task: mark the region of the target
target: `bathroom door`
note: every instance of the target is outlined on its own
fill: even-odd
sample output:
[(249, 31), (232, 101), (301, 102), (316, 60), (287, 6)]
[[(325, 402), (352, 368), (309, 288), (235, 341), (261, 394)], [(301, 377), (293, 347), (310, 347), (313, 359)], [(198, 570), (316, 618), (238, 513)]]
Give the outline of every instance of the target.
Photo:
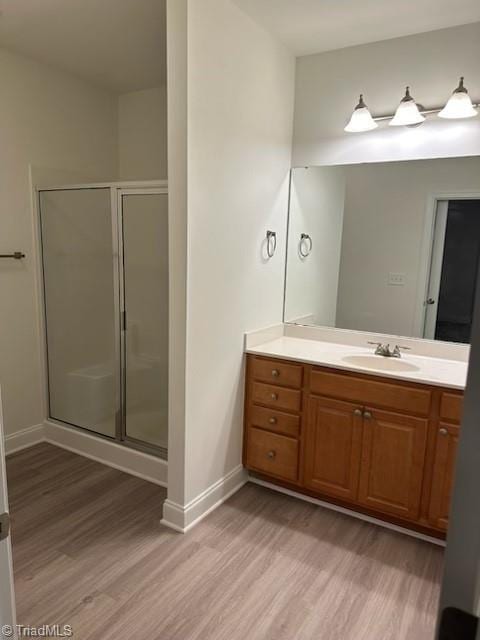
[(120, 224), (122, 231), (123, 269), (123, 301), (124, 315), (123, 366), (124, 374), (123, 395), (124, 437), (127, 442), (137, 445), (155, 448), (166, 455), (168, 430), (168, 202), (167, 189), (137, 189), (120, 191)]
[(8, 528), (8, 509), (7, 490), (5, 466), (5, 458), (1, 395), (0, 393), (0, 519), (1, 524), (0, 531), (0, 640), (15, 637), (8, 631), (15, 625), (15, 608), (14, 599), (13, 576), (11, 553), (11, 543)]
[(464, 398), (463, 414), (461, 423), (447, 541), (436, 638), (440, 640), (480, 640), (480, 625), (478, 621), (480, 614), (480, 520), (479, 497), (480, 475), (480, 403), (478, 390), (480, 389), (480, 267), (478, 272), (471, 337), (471, 346), (467, 380)]

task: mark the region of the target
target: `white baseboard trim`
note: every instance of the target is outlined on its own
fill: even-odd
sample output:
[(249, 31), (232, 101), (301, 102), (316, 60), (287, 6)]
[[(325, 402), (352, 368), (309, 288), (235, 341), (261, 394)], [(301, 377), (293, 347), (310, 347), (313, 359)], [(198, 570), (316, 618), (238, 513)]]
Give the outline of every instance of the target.
[(248, 480), (248, 474), (242, 465), (239, 465), (229, 473), (196, 497), (196, 498), (185, 505), (181, 505), (167, 499), (163, 506), (163, 517), (160, 523), (180, 533), (185, 533), (191, 529), (241, 488)]
[(123, 446), (77, 429), (46, 421), (44, 427), (44, 440), (54, 445), (142, 479), (167, 488), (167, 479), (168, 463), (160, 458)]
[(5, 452), (7, 456), (45, 441), (44, 430), (44, 424), (38, 424), (5, 436)]
[(343, 507), (302, 494), (262, 480), (250, 475), (249, 481), (253, 483), (270, 489), (311, 503), (346, 515), (352, 516), (358, 519), (401, 533), (432, 543), (439, 546), (446, 546), (446, 542), (442, 540), (384, 521)]

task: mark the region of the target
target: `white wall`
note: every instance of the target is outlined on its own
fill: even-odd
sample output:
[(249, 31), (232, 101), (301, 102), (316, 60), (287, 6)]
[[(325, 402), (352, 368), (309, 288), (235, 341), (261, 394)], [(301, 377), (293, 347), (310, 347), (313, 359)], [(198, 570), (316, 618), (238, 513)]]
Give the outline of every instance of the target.
[(169, 179), (168, 190), (169, 246), (169, 346), (168, 472), (168, 499), (175, 504), (183, 505), (185, 501), (185, 457), (186, 425), (185, 421), (186, 383), (186, 347), (187, 261), (188, 255), (187, 236), (188, 192), (188, 110), (187, 106), (188, 90), (188, 0), (167, 0), (167, 60), (168, 154)]
[(480, 23), (363, 45), (300, 58), (297, 62), (293, 166), (299, 166), (451, 156), (480, 155), (480, 117), (467, 121), (446, 122), (434, 117), (419, 128), (412, 129), (384, 127), (375, 131), (362, 134), (347, 134), (342, 130), (362, 92), (373, 114), (393, 113), (400, 100), (407, 84), (411, 86), (412, 95), (427, 107), (443, 105), (457, 85), (459, 76), (464, 75), (466, 85), (473, 99), (480, 100), (480, 77), (478, 73), (478, 61), (480, 57)]
[(81, 175), (84, 180), (108, 180), (116, 177), (117, 159), (117, 100), (114, 95), (92, 87), (79, 80), (23, 57), (0, 50), (0, 75), (3, 87), (0, 112), (0, 254), (22, 249), (28, 257), (22, 262), (0, 260), (0, 381), (3, 393), (5, 430), (7, 434), (42, 422), (42, 370), (40, 362), (40, 342), (43, 338), (38, 327), (38, 302), (35, 281), (35, 251), (28, 165), (34, 165), (33, 175), (44, 178), (48, 175)]
[[(424, 269), (428, 249), (423, 243), (426, 216), (431, 215), (431, 199), (434, 195), (480, 193), (480, 158), (462, 158), (425, 161), (359, 165), (345, 168), (347, 179), (336, 325), (339, 327), (398, 335), (421, 337), (419, 302), (423, 301), (428, 274)], [(388, 285), (389, 272), (405, 274), (405, 286)], [(431, 237), (431, 229), (427, 229), (427, 239)]]
[[(306, 321), (325, 326), (335, 326), (343, 224), (345, 192), (345, 170), (340, 167), (310, 167), (293, 170), (290, 197), (289, 234), (286, 279), (285, 319), (289, 322), (299, 322)], [(300, 238), (302, 233), (310, 235), (312, 242), (311, 254), (304, 258), (300, 252)], [(304, 254), (308, 247), (308, 240), (303, 247)]]
[[(188, 0), (188, 85), (182, 92), (188, 91), (188, 274), (186, 372), (185, 476), (184, 501), (188, 502), (241, 464), (243, 419), (243, 340), (245, 331), (280, 322), (282, 318), (283, 281), (286, 219), (293, 111), (294, 59), (284, 48), (228, 0)], [(274, 259), (265, 260), (263, 243), (267, 228), (278, 231), (278, 248)], [(169, 497), (183, 493), (170, 483)], [(181, 212), (182, 204), (175, 195), (175, 203)], [(173, 460), (170, 442), (170, 466)]]
[(119, 180), (136, 180), (167, 179), (167, 99), (166, 86), (123, 94), (119, 96), (119, 171)]

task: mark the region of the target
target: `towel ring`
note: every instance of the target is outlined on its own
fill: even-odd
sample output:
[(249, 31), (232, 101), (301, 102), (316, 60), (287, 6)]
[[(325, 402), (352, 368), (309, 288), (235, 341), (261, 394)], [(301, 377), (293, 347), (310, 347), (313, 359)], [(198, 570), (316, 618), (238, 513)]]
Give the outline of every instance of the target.
[(311, 236), (307, 234), (302, 233), (300, 237), (299, 250), (301, 257), (305, 258), (309, 256), (313, 248), (313, 242)]
[(267, 230), (266, 235), (267, 244), (266, 245), (266, 250), (268, 258), (272, 258), (274, 255), (276, 251), (277, 243), (276, 232), (269, 230)]

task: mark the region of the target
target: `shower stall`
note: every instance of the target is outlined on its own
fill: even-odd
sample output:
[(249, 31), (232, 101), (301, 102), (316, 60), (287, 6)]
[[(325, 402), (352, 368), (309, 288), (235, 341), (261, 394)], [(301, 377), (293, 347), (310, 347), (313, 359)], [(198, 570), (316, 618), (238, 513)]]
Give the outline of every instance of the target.
[(168, 443), (168, 202), (166, 182), (125, 184), (115, 183), (39, 189), (38, 197), (44, 300), (49, 419), (93, 432), (99, 436), (166, 458)]

